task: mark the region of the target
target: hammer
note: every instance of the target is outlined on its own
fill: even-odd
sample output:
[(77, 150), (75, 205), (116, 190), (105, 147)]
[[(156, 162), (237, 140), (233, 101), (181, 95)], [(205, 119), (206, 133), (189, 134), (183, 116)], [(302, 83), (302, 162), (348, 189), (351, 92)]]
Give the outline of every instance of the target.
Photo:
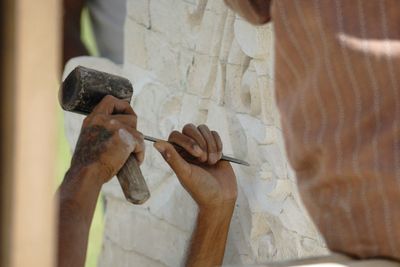
[[(80, 66), (78, 66), (69, 74), (62, 84), (59, 93), (59, 100), (61, 105), (64, 110), (86, 115), (88, 115), (99, 102), (107, 95), (111, 95), (115, 97), (126, 101), (130, 103), (133, 93), (133, 87), (129, 80), (122, 77)], [(117, 174), (117, 177), (125, 197), (128, 201), (134, 204), (142, 204), (150, 197), (150, 193), (135, 157), (131, 154), (123, 166)]]

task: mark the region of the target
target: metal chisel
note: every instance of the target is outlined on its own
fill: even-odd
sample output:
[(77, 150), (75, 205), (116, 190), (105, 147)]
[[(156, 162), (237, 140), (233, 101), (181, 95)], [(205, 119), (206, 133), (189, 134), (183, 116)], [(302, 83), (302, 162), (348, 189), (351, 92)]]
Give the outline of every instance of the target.
[[(237, 159), (229, 156), (223, 155), (222, 154), (221, 160), (223, 160), (238, 164), (246, 166), (250, 166), (251, 165), (247, 162), (243, 160)], [(144, 138), (145, 140), (153, 142), (162, 141), (161, 139), (158, 139), (150, 136), (144, 135)], [(178, 147), (176, 144), (172, 144), (176, 147)], [(182, 148), (179, 147), (181, 150)]]

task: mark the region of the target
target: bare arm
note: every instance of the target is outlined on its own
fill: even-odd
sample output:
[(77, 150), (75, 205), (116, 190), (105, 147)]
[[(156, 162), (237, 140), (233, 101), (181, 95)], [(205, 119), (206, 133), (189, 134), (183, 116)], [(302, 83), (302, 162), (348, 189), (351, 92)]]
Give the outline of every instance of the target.
[(192, 238), (186, 262), (186, 266), (194, 267), (199, 266), (204, 267), (222, 265), (227, 237), (237, 195), (237, 191), (236, 178), (230, 164), (225, 161), (220, 161), (222, 154), (222, 143), (218, 133), (209, 130), (207, 126), (203, 125), (196, 127), (191, 124), (184, 126), (183, 133), (173, 132), (169, 138), (169, 142), (177, 144), (186, 151), (178, 153), (170, 143), (164, 142), (158, 142), (154, 145), (160, 152), (169, 165), (172, 167), (182, 185), (189, 193), (198, 205), (199, 209), (196, 226)]
[(225, 210), (223, 207), (217, 208), (214, 207), (210, 209), (200, 208), (195, 229), (193, 234), (189, 251), (186, 262), (186, 266), (217, 266), (221, 265), (223, 261), (226, 243), (230, 224), (234, 206), (228, 204)]
[(271, 20), (270, 11), (270, 6), (273, 0), (224, 0), (227, 5), (233, 10), (243, 17), (251, 23), (256, 25), (265, 24)]
[(88, 55), (88, 52), (85, 46), (81, 40), (81, 14), (83, 9), (85, 5), (86, 0), (63, 0), (63, 62), (62, 60), (63, 66), (71, 58), (84, 55)]
[[(142, 163), (144, 156), (144, 144), (142, 135), (136, 131), (136, 116), (128, 103), (111, 97), (106, 97), (84, 121), (79, 139), (72, 159), (71, 166), (64, 179), (59, 189), (59, 196), (60, 200), (59, 209), (58, 250), (58, 267), (84, 267), (89, 232), (98, 196), (102, 185), (113, 177), (122, 166), (130, 154), (134, 152), (138, 161)], [(120, 115), (112, 115), (116, 113)]]

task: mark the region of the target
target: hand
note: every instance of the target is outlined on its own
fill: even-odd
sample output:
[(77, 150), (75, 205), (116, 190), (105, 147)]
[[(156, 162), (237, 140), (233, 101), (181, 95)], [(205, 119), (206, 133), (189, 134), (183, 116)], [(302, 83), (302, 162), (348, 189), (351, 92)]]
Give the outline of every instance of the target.
[[(220, 160), (222, 155), (222, 143), (218, 133), (214, 131), (210, 131), (206, 125), (201, 125), (197, 128), (192, 124), (187, 124), (183, 129), (182, 133), (175, 131), (170, 134), (168, 142), (162, 141), (155, 143), (155, 148), (162, 154), (164, 158), (174, 171), (182, 185), (190, 194), (195, 201), (199, 205), (200, 209), (204, 209), (229, 206), (233, 209), (237, 196), (237, 189), (236, 178), (232, 168), (229, 162)], [(178, 145), (184, 149), (179, 154), (171, 143)]]
[(129, 103), (111, 96), (106, 96), (94, 109), (90, 115), (85, 118), (72, 160), (71, 166), (70, 170), (76, 170), (80, 171), (83, 168), (89, 168), (96, 171), (102, 185), (115, 175), (121, 168), (131, 153), (134, 153), (140, 165), (144, 159), (144, 152), (145, 148), (143, 135), (136, 130), (137, 117)]

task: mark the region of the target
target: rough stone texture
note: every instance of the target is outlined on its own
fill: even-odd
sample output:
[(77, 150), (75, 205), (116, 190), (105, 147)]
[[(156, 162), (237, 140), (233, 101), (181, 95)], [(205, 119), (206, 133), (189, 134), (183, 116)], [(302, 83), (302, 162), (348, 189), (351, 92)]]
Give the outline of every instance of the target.
[[(105, 60), (89, 58), (79, 58), (69, 62), (65, 72), (79, 64), (122, 75), (134, 82), (135, 96), (132, 104), (139, 117), (138, 127), (142, 132), (156, 137), (167, 138), (170, 132), (190, 122), (197, 124), (204, 123), (219, 131), (224, 142), (224, 152), (246, 160), (252, 164), (251, 168), (234, 166), (239, 183), (239, 196), (231, 226), (224, 264), (254, 264), (270, 261), (324, 254), (326, 249), (322, 240), (309, 219), (299, 199), (293, 173), (289, 167), (285, 155), (278, 114), (274, 103), (273, 82), (273, 35), (271, 26), (253, 27), (229, 11), (221, 0), (128, 0), (128, 9), (125, 27), (125, 64), (119, 67)], [(148, 143), (146, 158), (142, 170), (152, 194), (151, 198), (144, 206), (133, 206), (125, 201), (116, 178), (104, 187), (107, 202), (105, 218), (106, 222), (103, 250), (99, 266), (178, 266), (182, 263), (196, 216), (196, 206), (154, 148)], [(82, 118), (74, 114), (65, 114), (67, 135), (73, 148), (76, 142)]]

